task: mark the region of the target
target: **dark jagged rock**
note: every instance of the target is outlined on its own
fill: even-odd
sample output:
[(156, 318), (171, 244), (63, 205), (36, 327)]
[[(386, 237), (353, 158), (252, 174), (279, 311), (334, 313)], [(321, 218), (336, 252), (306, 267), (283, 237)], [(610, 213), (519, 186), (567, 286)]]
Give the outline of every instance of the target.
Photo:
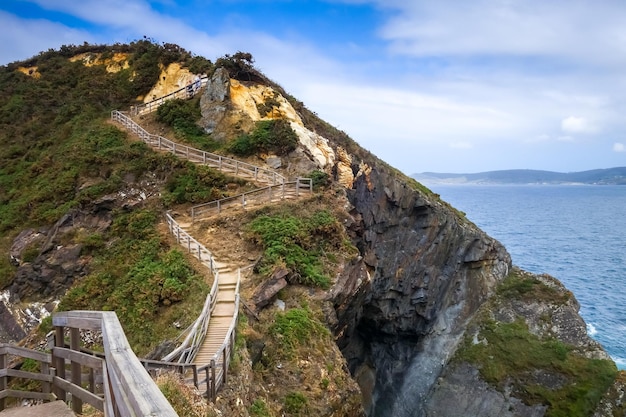
[(257, 311), (269, 305), (278, 292), (288, 285), (286, 278), (290, 271), (284, 268), (276, 270), (268, 280), (263, 281), (255, 291), (252, 297), (252, 301)]
[(7, 343), (14, 343), (20, 340), (26, 336), (25, 331), (15, 319), (11, 312), (7, 307), (5, 302), (0, 301), (0, 341)]
[(364, 396), (371, 399), (371, 407), (368, 411), (371, 416), (396, 415), (422, 415), (427, 395), (455, 348), (473, 314), (494, 291), (496, 286), (507, 274), (511, 267), (510, 256), (501, 244), (488, 236), (435, 197), (426, 195), (393, 178), (382, 169), (374, 168), (371, 173), (358, 176), (347, 198), (353, 207), (351, 230), (363, 258), (345, 269), (332, 293), (337, 318), (336, 331), (339, 345), (347, 359), (352, 375), (374, 375), (374, 384), (362, 385)]

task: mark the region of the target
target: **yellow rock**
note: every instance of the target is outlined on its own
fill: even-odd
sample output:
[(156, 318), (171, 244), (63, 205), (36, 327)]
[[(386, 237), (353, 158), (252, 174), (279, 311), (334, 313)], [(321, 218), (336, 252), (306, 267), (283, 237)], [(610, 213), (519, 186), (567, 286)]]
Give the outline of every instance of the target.
[(106, 71), (110, 73), (115, 73), (120, 71), (129, 67), (128, 58), (128, 54), (124, 53), (114, 53), (112, 57), (104, 59), (102, 59), (102, 53), (84, 53), (73, 56), (69, 59), (71, 62), (82, 61), (83, 65), (87, 66), (102, 65), (106, 65)]
[(34, 78), (39, 78), (41, 75), (38, 71), (37, 65), (32, 67), (27, 67), (29, 68), (23, 67), (18, 67), (18, 69), (17, 70), (25, 74)]
[(176, 63), (172, 63), (166, 68), (162, 69), (158, 82), (144, 98), (143, 102), (148, 102), (171, 93), (185, 86), (194, 80), (196, 74), (192, 74), (187, 68), (181, 68), (180, 64)]

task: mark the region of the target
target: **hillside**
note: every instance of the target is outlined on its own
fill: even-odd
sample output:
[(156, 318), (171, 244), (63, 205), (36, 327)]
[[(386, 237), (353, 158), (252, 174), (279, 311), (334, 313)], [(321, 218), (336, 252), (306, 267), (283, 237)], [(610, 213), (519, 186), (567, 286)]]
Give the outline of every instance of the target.
[(515, 268), (505, 248), (424, 187), (361, 148), (354, 140), (326, 123), (253, 67), (252, 55), (240, 52), (210, 61), (172, 45), (139, 41), (124, 46), (67, 46), (0, 68), (0, 239), (0, 284), (4, 291), (0, 309), (3, 340), (42, 346), (51, 311), (76, 309), (115, 310), (138, 356), (162, 357), (198, 313), (213, 279), (168, 234), (163, 214), (187, 219), (189, 206), (253, 189), (253, 182), (153, 150), (109, 120), (112, 109), (126, 110), (183, 86), (199, 74), (208, 77), (206, 87), (189, 99), (168, 101), (153, 113), (137, 115), (134, 120), (144, 128), (187, 145), (276, 170), (287, 178), (312, 177), (315, 194), (300, 200), (231, 211), (193, 223), (193, 235), (220, 259), (237, 266), (254, 265), (242, 284), (243, 299), (231, 377), (209, 410), (199, 414), (182, 405), (180, 415), (289, 416), (433, 416), (437, 415), (526, 416), (624, 416), (622, 376), (601, 346), (588, 337), (574, 296), (553, 277), (531, 275)]
[(587, 171), (564, 173), (550, 171), (530, 170), (504, 170), (465, 174), (437, 173), (430, 172), (418, 173), (412, 175), (413, 179), (427, 183), (448, 184), (579, 184), (602, 185), (626, 185), (626, 167), (614, 167), (616, 168), (589, 170)]

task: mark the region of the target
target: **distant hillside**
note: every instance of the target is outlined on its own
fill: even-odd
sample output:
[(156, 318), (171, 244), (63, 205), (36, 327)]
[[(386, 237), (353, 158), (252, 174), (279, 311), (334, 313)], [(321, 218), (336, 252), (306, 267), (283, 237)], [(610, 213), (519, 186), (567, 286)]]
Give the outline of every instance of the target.
[(473, 184), (585, 184), (608, 185), (626, 185), (626, 167), (614, 167), (616, 168), (600, 169), (577, 172), (564, 173), (548, 171), (534, 170), (505, 170), (466, 174), (440, 173), (426, 172), (413, 174), (412, 177), (421, 182), (428, 183)]

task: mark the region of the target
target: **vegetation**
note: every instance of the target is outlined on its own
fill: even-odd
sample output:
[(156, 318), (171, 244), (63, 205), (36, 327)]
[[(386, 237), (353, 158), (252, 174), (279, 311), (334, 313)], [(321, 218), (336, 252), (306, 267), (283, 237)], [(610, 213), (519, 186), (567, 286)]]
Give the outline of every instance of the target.
[[(475, 340), (473, 335), (467, 335), (462, 347), (457, 353), (456, 360), (469, 362), (477, 366), (483, 379), (502, 391), (507, 386), (527, 404), (549, 404), (546, 416), (553, 417), (563, 417), (588, 416), (592, 414), (600, 399), (615, 379), (617, 372), (613, 361), (587, 358), (572, 346), (551, 337), (541, 337), (530, 332), (525, 320), (520, 317), (512, 322), (499, 322), (490, 317), (486, 310), (480, 316), (478, 333)], [(513, 300), (541, 300), (558, 304), (562, 303), (567, 299), (557, 295), (557, 291), (547, 286), (534, 278), (521, 275), (518, 271), (514, 271), (499, 288), (497, 303)], [(551, 376), (552, 385), (537, 380), (537, 372)]]
[(286, 398), (285, 396), (284, 407), (285, 411), (291, 415), (297, 416), (302, 415), (308, 415), (307, 411), (308, 405), (308, 401), (306, 396), (302, 393), (298, 391), (294, 391), (287, 394)]
[(263, 399), (255, 399), (250, 407), (249, 411), (251, 416), (256, 417), (271, 417), (272, 415), (266, 403)]
[(281, 119), (275, 120), (264, 120), (256, 122), (256, 129), (249, 134), (244, 134), (236, 138), (231, 144), (229, 150), (236, 155), (241, 156), (249, 156), (254, 154), (271, 152), (280, 155), (284, 155), (294, 150), (299, 142), (296, 134), (291, 127), (288, 121)]
[(275, 322), (270, 328), (270, 332), (271, 336), (277, 339), (283, 347), (283, 355), (288, 358), (293, 356), (299, 347), (305, 346), (313, 341), (322, 337), (330, 337), (330, 333), (323, 323), (314, 318), (311, 311), (307, 308), (293, 308), (284, 313), (278, 313), (275, 317)]
[(242, 184), (242, 180), (234, 179), (226, 176), (220, 172), (202, 165), (197, 165), (190, 162), (185, 162), (186, 170), (177, 172), (169, 178), (166, 184), (163, 199), (166, 205), (189, 203), (193, 203), (197, 204), (217, 199), (224, 197), (224, 190), (227, 184), (232, 182)]
[(176, 138), (188, 144), (193, 147), (210, 152), (219, 148), (220, 144), (212, 139), (196, 122), (201, 118), (201, 114), (198, 104), (198, 98), (190, 100), (184, 100), (178, 99), (174, 100), (170, 100), (158, 107), (156, 114), (156, 120), (172, 127), (174, 131)]
[(324, 259), (329, 260), (329, 251), (333, 248), (337, 250), (344, 245), (342, 227), (332, 213), (327, 210), (321, 209), (313, 212), (296, 214), (288, 213), (288, 207), (282, 211), (278, 211), (274, 214), (261, 214), (248, 225), (248, 232), (253, 241), (263, 246), (264, 250), (263, 257), (259, 269), (262, 274), (270, 274), (276, 267), (283, 266), (289, 268), (292, 272), (292, 279), (294, 283), (316, 286), (326, 289), (330, 284), (330, 279), (324, 269)]
[(506, 299), (517, 299), (527, 301), (542, 301), (554, 303), (565, 303), (573, 298), (573, 294), (568, 291), (560, 291), (545, 284), (533, 276), (525, 276), (519, 270), (514, 269), (498, 288), (498, 295)]
[(106, 238), (111, 243), (98, 257), (92, 268), (92, 272), (77, 283), (69, 290), (59, 306), (59, 310), (83, 309), (92, 310), (115, 310), (125, 330), (132, 347), (139, 354), (145, 354), (166, 337), (174, 338), (179, 331), (170, 324), (177, 320), (187, 323), (193, 322), (198, 313), (208, 289), (202, 277), (195, 274), (183, 255), (178, 249), (171, 249), (155, 229), (159, 214), (152, 210), (139, 210), (128, 213), (118, 213)]
[(184, 382), (179, 375), (171, 373), (167, 373), (160, 375), (157, 379), (157, 383), (161, 391), (172, 406), (179, 417), (211, 417), (218, 415), (211, 410), (206, 400)]
[(329, 175), (325, 172), (320, 170), (313, 170), (307, 177), (311, 178), (314, 191), (318, 191), (321, 189), (328, 187), (331, 183), (331, 179)]

